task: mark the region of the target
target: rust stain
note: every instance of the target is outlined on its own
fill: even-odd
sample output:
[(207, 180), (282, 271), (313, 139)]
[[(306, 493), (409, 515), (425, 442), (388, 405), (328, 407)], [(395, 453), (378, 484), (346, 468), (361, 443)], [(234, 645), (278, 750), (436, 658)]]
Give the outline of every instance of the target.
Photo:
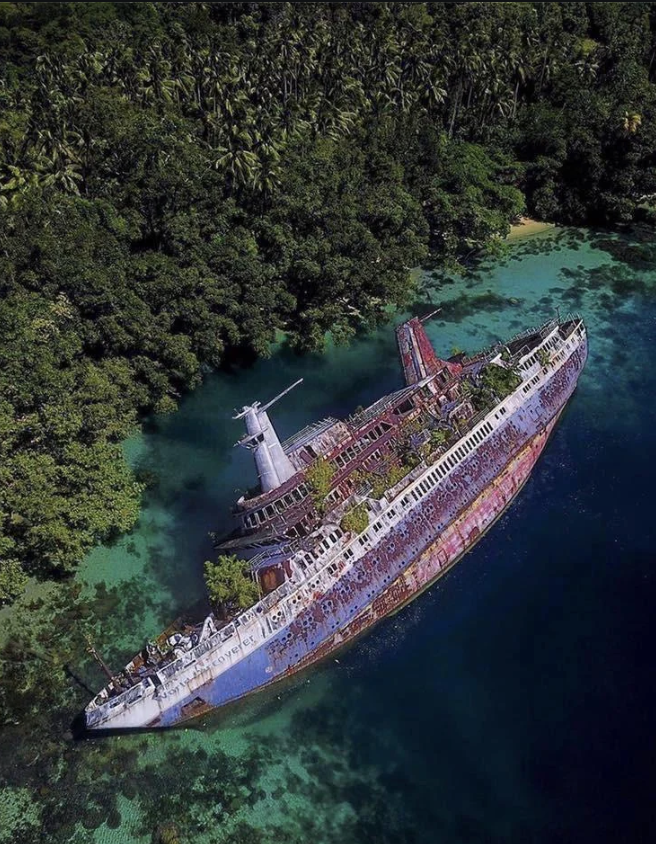
[[(549, 434), (556, 423), (555, 418), (543, 433), (536, 435), (530, 443), (522, 449), (497, 478), (432, 544), (417, 556), (403, 572), (354, 619), (343, 627), (335, 631), (332, 637), (287, 668), (284, 673), (288, 676), (329, 655), (365, 631), (379, 620), (408, 603), (424, 589), (454, 565), (482, 536), (507, 508), (529, 475), (545, 444)], [(301, 630), (293, 630), (293, 636), (303, 636), (308, 630), (301, 623)], [(340, 593), (345, 598), (349, 590), (343, 588)], [(381, 556), (381, 548), (376, 551)]]

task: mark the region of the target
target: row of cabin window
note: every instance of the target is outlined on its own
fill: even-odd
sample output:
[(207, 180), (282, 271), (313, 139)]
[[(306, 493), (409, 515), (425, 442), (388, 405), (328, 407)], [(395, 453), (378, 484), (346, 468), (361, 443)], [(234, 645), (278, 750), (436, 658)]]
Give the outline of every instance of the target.
[(409, 495), (404, 497), (401, 502), (404, 507), (410, 503), (410, 498), (418, 501), (426, 494), (443, 478), (448, 474), (450, 469), (453, 468), (475, 448), (474, 443), (479, 444), (487, 434), (492, 433), (493, 427), (489, 422), (485, 422), (481, 429), (468, 436), (458, 448), (441, 463), (436, 465), (433, 469), (417, 486)]
[(265, 523), (272, 518), (277, 513), (281, 514), (288, 508), (301, 501), (308, 495), (308, 490), (305, 485), (301, 485), (275, 502), (259, 510), (249, 514), (244, 521), (246, 527), (253, 528)]
[[(372, 529), (374, 533), (378, 533), (382, 530), (385, 523), (385, 518), (372, 524), (368, 530), (358, 539), (358, 544), (363, 548), (365, 547), (370, 538), (370, 532)], [(393, 507), (387, 510), (386, 515), (390, 520), (397, 515), (397, 510)], [(345, 550), (344, 555), (345, 559), (351, 559), (354, 555), (354, 551), (350, 548)]]
[(336, 504), (342, 493), (339, 486), (337, 486), (327, 495), (326, 499), (326, 503), (331, 506)]
[[(485, 422), (481, 429), (468, 436), (455, 450), (446, 460), (436, 466), (417, 486), (410, 494), (417, 502), (422, 497), (417, 491), (417, 487), (425, 494), (443, 478), (448, 474), (449, 468), (453, 468), (482, 442), (486, 435), (494, 431), (492, 426), (489, 422)], [(402, 504), (407, 505), (410, 499), (406, 497), (402, 500)]]
[[(485, 422), (479, 430), (469, 435), (447, 459), (445, 463), (453, 468), (475, 448), (475, 444), (482, 442), (486, 435), (492, 433), (493, 427), (489, 422)], [(432, 489), (448, 472), (444, 463), (436, 466), (417, 486), (409, 495), (417, 502)], [(369, 530), (357, 542), (364, 548), (369, 539)], [(378, 533), (382, 528), (382, 522), (375, 522), (371, 527), (374, 533)], [(339, 528), (328, 538), (333, 539), (333, 544), (342, 533)], [(348, 559), (353, 558), (354, 552), (348, 548), (343, 555)], [(410, 496), (405, 496), (401, 502), (404, 507), (410, 503)], [(325, 538), (319, 547), (327, 549), (330, 545)], [(507, 412), (505, 408), (501, 408), (500, 413), (496, 414), (496, 419)], [(392, 517), (396, 512), (391, 508), (389, 512)]]
[[(381, 458), (382, 455), (379, 449), (377, 449), (370, 454), (364, 464), (365, 468), (373, 462), (374, 463)], [(334, 503), (339, 495), (339, 489), (334, 489), (328, 496), (327, 500)], [(330, 534), (330, 537), (337, 535), (337, 537), (343, 536), (343, 532), (338, 527), (337, 530), (334, 534)], [(325, 545), (326, 541), (325, 538), (319, 547), (324, 547), (327, 551), (330, 545)], [(374, 430), (378, 431), (378, 425)], [(331, 544), (333, 544), (338, 540), (334, 540)], [(377, 434), (376, 437), (381, 436), (381, 434)], [(353, 556), (352, 551), (350, 556)]]
[(373, 442), (381, 437), (385, 432), (381, 425), (377, 425), (366, 434), (334, 458), (334, 462), (340, 469), (348, 463), (358, 454), (369, 446)]
[(382, 453), (380, 449), (377, 449), (365, 460), (363, 465), (368, 469), (372, 468), (375, 463), (380, 460), (382, 456)]
[[(371, 470), (376, 463), (381, 459), (382, 455), (381, 450), (377, 449), (373, 453), (367, 457), (362, 466), (367, 470)], [(342, 495), (342, 492), (338, 486), (330, 492), (326, 499), (327, 503), (330, 505), (336, 504)], [(338, 462), (338, 458), (336, 458), (334, 462)]]
[(323, 539), (319, 546), (322, 550), (327, 550), (333, 545), (337, 543), (339, 539), (343, 534), (341, 528), (336, 528), (333, 532)]
[[(408, 506), (411, 497), (417, 502), (432, 489), (441, 479), (447, 475), (449, 470), (447, 466), (454, 467), (476, 447), (487, 435), (492, 433), (494, 429), (490, 422), (485, 422), (480, 429), (468, 436), (458, 448), (443, 463), (436, 465), (432, 471), (413, 489), (409, 495), (404, 497), (401, 501), (402, 506)], [(369, 539), (368, 531), (357, 541), (364, 548)], [(494, 417), (498, 419), (507, 413), (507, 408), (500, 408)], [(376, 522), (371, 526), (374, 532), (378, 533), (382, 527), (381, 522)], [(355, 552), (348, 548), (344, 553), (345, 558), (349, 559), (353, 557)], [(390, 507), (389, 514), (394, 517), (396, 511)]]
[[(420, 500), (444, 477), (448, 474), (449, 469), (443, 464), (438, 465), (406, 496), (401, 501), (402, 506), (406, 507), (412, 498), (416, 501)], [(448, 466), (455, 467), (473, 448), (472, 441), (480, 442), (485, 436), (493, 431), (492, 425), (487, 421), (479, 431), (469, 437), (454, 453), (460, 456), (450, 455), (445, 462)], [(369, 539), (369, 530), (357, 541), (364, 548)], [(375, 522), (371, 527), (375, 533), (381, 532), (382, 522)], [(395, 511), (391, 508), (390, 515), (394, 515)]]
[[(537, 352), (529, 357), (526, 361), (522, 363), (521, 368), (527, 371), (537, 360)], [(559, 342), (558, 337), (553, 337), (544, 344), (543, 348), (555, 348)]]
[(523, 392), (526, 393), (540, 380), (540, 373), (536, 374), (523, 388)]
[[(446, 462), (453, 467), (456, 465), (470, 453), (475, 450), (476, 446), (484, 439), (486, 435), (492, 433), (493, 427), (489, 422), (485, 422), (479, 430), (467, 436), (456, 448), (454, 452), (447, 458)], [(500, 418), (497, 414), (496, 418)]]
[(567, 342), (563, 344), (562, 348), (554, 358), (553, 361), (554, 364), (560, 361), (565, 355), (569, 350), (571, 346), (571, 341), (568, 340)]
[(379, 533), (382, 528), (382, 522), (374, 522), (370, 527), (363, 535), (358, 541), (360, 545), (364, 548), (371, 538), (371, 530), (375, 533)]
[[(559, 352), (554, 359), (554, 362), (561, 358), (571, 346), (571, 342), (569, 339), (561, 348)], [(540, 376), (538, 372), (538, 375), (534, 376), (529, 383), (523, 387), (523, 392), (527, 393), (531, 387), (535, 385), (538, 381)], [(545, 347), (555, 347), (558, 343), (558, 338), (551, 338), (545, 345)], [(537, 359), (533, 356), (525, 363), (527, 364), (526, 368)]]
[[(379, 533), (385, 525), (386, 519), (384, 518), (379, 521), (373, 523), (367, 531), (358, 541), (361, 547), (365, 547), (370, 538), (370, 532), (372, 529), (374, 533)], [(390, 519), (394, 518), (397, 514), (396, 508), (389, 508), (386, 513), (386, 517)], [(344, 556), (350, 559), (354, 552), (350, 549), (346, 549)]]
[(337, 543), (340, 538), (344, 535), (341, 528), (338, 527), (326, 537), (322, 541), (318, 546), (318, 550), (316, 554), (306, 553), (300, 561), (302, 567), (313, 564), (322, 553), (327, 550), (333, 545)]
[(307, 515), (296, 525), (291, 526), (286, 532), (286, 535), (291, 538), (295, 538), (299, 537), (303, 535), (308, 531), (310, 524), (310, 519)]

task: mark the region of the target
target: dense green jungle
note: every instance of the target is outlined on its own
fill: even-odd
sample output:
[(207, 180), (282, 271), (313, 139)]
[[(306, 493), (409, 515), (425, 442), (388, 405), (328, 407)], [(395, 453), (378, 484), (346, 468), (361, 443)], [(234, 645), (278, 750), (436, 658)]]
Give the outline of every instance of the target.
[(48, 699), (69, 689), (64, 667), (83, 658), (83, 635), (58, 652), (58, 636), (92, 629), (96, 614), (111, 616), (111, 595), (103, 591), (82, 603), (71, 575), (92, 546), (113, 540), (136, 525), (142, 494), (152, 479), (130, 468), (120, 445), (150, 413), (173, 412), (180, 398), (212, 370), (246, 367), (282, 337), (293, 353), (316, 352), (374, 328), (413, 299), (418, 265), (430, 266), (438, 292), (441, 273), (457, 271), (481, 255), (500, 254), (510, 223), (522, 214), (568, 225), (609, 228), (652, 223), (651, 199), (656, 193), (656, 5), (648, 3), (170, 3), (0, 3), (0, 605), (23, 595), (20, 613), (27, 619), (44, 601), (24, 596), (34, 582), (49, 581), (47, 624), (26, 622), (24, 638), (16, 637), (1, 653), (0, 725), (18, 724), (28, 715), (48, 722)]

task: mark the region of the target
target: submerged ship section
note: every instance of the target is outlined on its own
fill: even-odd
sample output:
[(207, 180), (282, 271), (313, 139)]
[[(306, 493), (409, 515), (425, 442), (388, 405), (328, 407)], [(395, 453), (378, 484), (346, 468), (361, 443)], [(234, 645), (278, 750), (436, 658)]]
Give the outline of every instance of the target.
[(219, 548), (248, 558), (262, 597), (252, 608), (226, 620), (211, 614), (200, 623), (173, 627), (152, 643), (98, 694), (84, 712), (88, 729), (169, 726), (239, 698), (308, 665), (335, 650), (417, 594), (461, 557), (506, 509), (528, 477), (575, 386), (587, 357), (587, 338), (582, 319), (573, 316), (563, 321), (552, 321), (471, 357), (461, 354), (444, 361), (435, 354), (419, 318), (397, 328), (397, 339), (406, 386), (342, 422), (331, 417), (309, 426), (281, 443), (267, 413), (274, 401), (246, 406), (236, 415), (245, 421), (246, 434), (238, 444), (253, 451), (260, 486), (236, 502), (236, 530)]

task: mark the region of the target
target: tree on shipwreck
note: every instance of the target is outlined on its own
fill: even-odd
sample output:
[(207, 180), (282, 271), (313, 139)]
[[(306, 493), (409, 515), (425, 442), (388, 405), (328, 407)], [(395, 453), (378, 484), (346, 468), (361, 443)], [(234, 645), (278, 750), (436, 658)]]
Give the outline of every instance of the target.
[(219, 555), (216, 562), (204, 561), (204, 575), (210, 601), (223, 618), (227, 618), (239, 611), (247, 608), (256, 602), (260, 596), (257, 584), (252, 578), (246, 561), (240, 559), (235, 555)]

